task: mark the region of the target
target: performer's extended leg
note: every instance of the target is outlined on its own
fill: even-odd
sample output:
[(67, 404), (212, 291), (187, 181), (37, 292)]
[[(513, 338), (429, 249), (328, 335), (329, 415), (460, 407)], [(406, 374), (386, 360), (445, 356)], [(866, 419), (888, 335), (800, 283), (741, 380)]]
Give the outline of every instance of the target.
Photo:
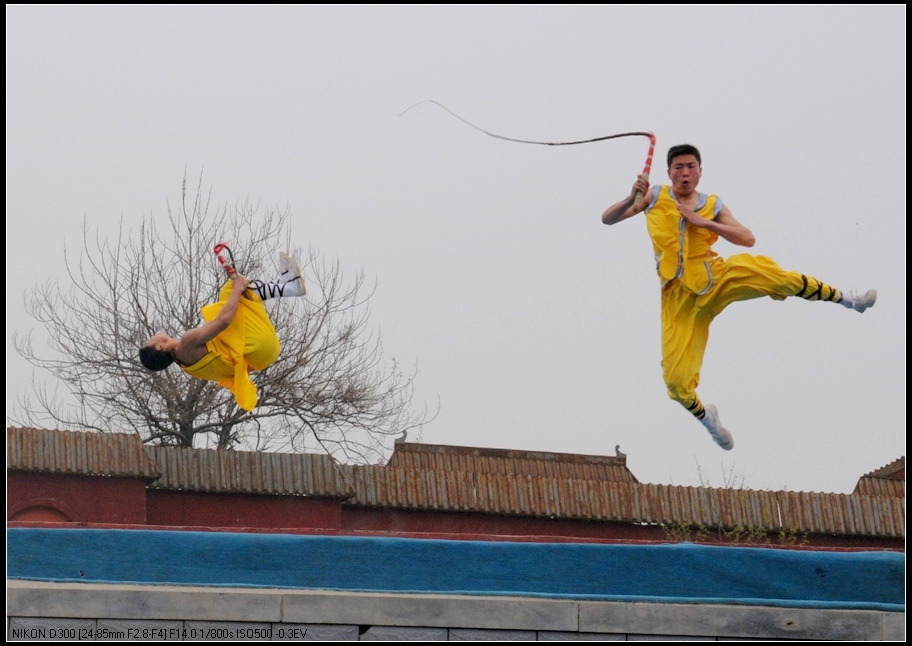
[(306, 287), (302, 273), (297, 263), (287, 254), (282, 252), (279, 259), (280, 276), (274, 280), (267, 282), (260, 280), (254, 280), (250, 281), (251, 288), (255, 289), (262, 300), (266, 300), (270, 298), (282, 298), (302, 296), (306, 295)]
[(841, 292), (817, 279), (798, 272), (785, 271), (769, 257), (740, 254), (725, 261), (717, 258), (711, 261), (713, 282), (708, 292), (699, 296), (688, 290), (677, 280), (665, 286), (662, 295), (663, 373), (669, 396), (689, 410), (707, 429), (718, 444), (727, 450), (733, 446), (730, 434), (720, 423), (718, 413), (714, 406), (703, 405), (696, 392), (711, 321), (731, 303), (768, 296), (779, 301), (794, 296), (814, 301), (820, 300), (837, 303), (860, 312), (872, 306), (876, 300), (876, 290), (871, 290), (860, 296)]
[(662, 321), (663, 375), (669, 396), (690, 411), (706, 428), (716, 443), (726, 450), (733, 448), (732, 436), (720, 423), (717, 411), (713, 405), (704, 406), (696, 393), (710, 326), (714, 315), (709, 308), (701, 308), (698, 296), (686, 288), (677, 280), (662, 289)]
[(873, 306), (876, 302), (877, 294), (876, 289), (871, 289), (863, 294), (857, 294), (853, 292), (846, 293), (827, 285), (812, 277), (801, 274), (802, 285), (801, 289), (795, 296), (810, 300), (824, 300), (838, 303), (849, 309), (853, 309), (860, 313)]
[(712, 263), (714, 282), (711, 292), (703, 297), (715, 316), (731, 303), (767, 296), (780, 301), (792, 296), (811, 301), (823, 301), (841, 304), (847, 308), (862, 312), (874, 305), (877, 295), (876, 290), (868, 290), (863, 296), (843, 292), (811, 276), (797, 272), (783, 270), (771, 257), (740, 254), (723, 261), (718, 259)]

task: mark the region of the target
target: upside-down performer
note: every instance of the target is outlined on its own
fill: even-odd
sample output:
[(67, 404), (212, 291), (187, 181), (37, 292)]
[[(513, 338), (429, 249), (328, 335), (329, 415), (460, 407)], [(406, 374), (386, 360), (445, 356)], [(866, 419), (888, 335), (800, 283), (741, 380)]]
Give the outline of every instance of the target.
[(875, 304), (877, 293), (872, 289), (861, 295), (845, 293), (806, 274), (782, 270), (770, 257), (741, 254), (723, 260), (712, 248), (719, 236), (738, 246), (753, 247), (755, 239), (750, 230), (739, 222), (717, 196), (696, 191), (702, 173), (700, 152), (693, 145), (672, 146), (667, 157), (670, 186), (650, 186), (646, 175), (639, 176), (629, 196), (604, 211), (602, 222), (610, 226), (645, 211), (647, 227), (653, 243), (658, 273), (662, 284), (661, 298), (663, 374), (669, 396), (690, 411), (704, 426), (717, 444), (727, 451), (733, 448), (733, 438), (721, 424), (716, 406), (703, 404), (696, 392), (711, 321), (731, 303), (768, 296), (779, 301), (794, 296), (813, 301), (830, 301), (861, 313)]
[[(148, 369), (154, 371), (163, 370), (175, 362), (189, 375), (202, 379), (216, 381), (234, 394), (238, 406), (247, 411), (253, 410), (258, 400), (257, 390), (250, 378), (249, 372), (265, 369), (279, 357), (280, 342), (263, 302), (268, 299), (305, 296), (306, 288), (299, 266), (286, 253), (280, 253), (280, 275), (276, 280), (268, 282), (257, 280), (249, 281), (226, 264), (231, 278), (222, 289), (218, 301), (201, 307), (204, 325), (185, 332), (179, 339), (170, 337), (164, 332), (156, 333), (139, 351), (140, 362)], [(216, 255), (225, 247), (216, 247)]]

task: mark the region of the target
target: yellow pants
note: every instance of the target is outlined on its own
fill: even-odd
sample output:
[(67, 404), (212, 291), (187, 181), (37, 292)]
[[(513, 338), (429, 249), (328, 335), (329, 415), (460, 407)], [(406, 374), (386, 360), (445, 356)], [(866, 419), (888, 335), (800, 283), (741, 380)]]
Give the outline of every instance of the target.
[[(254, 290), (248, 290), (240, 300), (237, 312), (227, 328), (207, 344), (208, 354), (191, 366), (182, 366), (183, 370), (194, 377), (216, 381), (234, 394), (237, 403), (243, 410), (252, 411), (258, 400), (258, 392), (249, 375), (250, 370), (263, 370), (277, 360), (281, 348), (279, 339), (262, 301)], [(218, 302), (204, 306), (201, 311), (205, 322), (213, 320), (223, 308), (233, 291), (233, 281), (229, 280), (221, 290)]]
[(791, 296), (798, 296), (810, 300), (838, 301), (842, 297), (839, 291), (813, 278), (800, 273), (782, 270), (770, 257), (739, 254), (726, 260), (716, 257), (710, 261), (713, 283), (708, 292), (699, 296), (685, 287), (679, 280), (674, 280), (664, 286), (662, 292), (662, 330), (663, 374), (669, 397), (680, 403), (698, 417), (703, 417), (704, 408), (696, 393), (710, 326), (714, 318), (732, 303), (768, 296), (779, 301)]

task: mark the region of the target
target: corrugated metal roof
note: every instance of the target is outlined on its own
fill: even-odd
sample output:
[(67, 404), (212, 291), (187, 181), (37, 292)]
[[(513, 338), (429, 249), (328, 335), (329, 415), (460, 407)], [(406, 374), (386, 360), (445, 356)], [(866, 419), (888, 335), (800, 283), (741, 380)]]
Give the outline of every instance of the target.
[(104, 476), (133, 477), (149, 479), (159, 477), (159, 472), (155, 465), (145, 454), (140, 438), (134, 434), (79, 432), (16, 427), (7, 429), (7, 468), (13, 470)]
[(905, 479), (905, 455), (890, 463), (863, 476), (865, 478), (896, 479)]
[(532, 476), (396, 468), (387, 466), (353, 466), (355, 496), (347, 504), (367, 507), (470, 512), (552, 518), (610, 521), (651, 524), (682, 524), (729, 527), (761, 528), (771, 532), (784, 531), (869, 536), (905, 537), (905, 499), (854, 495), (687, 487)]
[(621, 458), (399, 443), (388, 466), (339, 466), (327, 455), (204, 450), (175, 447), (143, 447), (137, 435), (8, 428), (7, 435), (7, 469), (76, 474), (160, 478), (149, 486), (154, 488), (226, 493), (323, 496), (350, 499), (348, 504), (365, 507), (483, 513), (518, 516), (609, 521), (629, 523), (761, 528), (771, 532), (785, 531), (864, 536), (905, 537), (904, 458), (861, 479), (855, 494), (840, 494), (683, 487), (637, 483)]
[(861, 477), (858, 482), (853, 493), (863, 495), (899, 497), (904, 498), (906, 493), (905, 482), (905, 456), (904, 456), (884, 466)]
[(876, 478), (861, 478), (858, 483), (853, 493), (863, 495), (904, 498), (906, 494), (906, 484), (905, 480), (900, 480)]
[(322, 496), (348, 498), (352, 493), (342, 473), (347, 467), (338, 467), (329, 456), (318, 454), (300, 454), (194, 449), (179, 447), (148, 446), (146, 450), (149, 456), (160, 468), (162, 477), (149, 487), (159, 489), (175, 489), (208, 492)]
[(538, 477), (551, 477), (616, 482), (638, 482), (626, 465), (626, 457), (613, 457), (470, 447), (408, 443), (400, 443), (396, 446), (387, 466), (398, 468), (512, 475), (530, 475)]

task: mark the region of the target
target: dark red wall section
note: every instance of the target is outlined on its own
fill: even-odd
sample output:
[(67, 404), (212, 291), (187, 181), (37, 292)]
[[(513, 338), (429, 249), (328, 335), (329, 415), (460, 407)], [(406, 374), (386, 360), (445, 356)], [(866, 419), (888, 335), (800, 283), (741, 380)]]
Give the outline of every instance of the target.
[(360, 508), (346, 507), (343, 511), (342, 529), (353, 530), (416, 533), (469, 534), (509, 536), (569, 537), (620, 540), (664, 540), (666, 536), (660, 527), (603, 522), (595, 522), (493, 515), (465, 512), (458, 513)]
[[(7, 470), (7, 525), (25, 526), (31, 523), (72, 523), (212, 529), (235, 528), (250, 530), (291, 530), (400, 535), (500, 540), (615, 541), (678, 542), (694, 539), (668, 531), (657, 525), (492, 515), (482, 513), (381, 509), (347, 506), (340, 499), (303, 496), (225, 494), (149, 489), (142, 478), (61, 475)], [(821, 534), (794, 536), (787, 543), (773, 534), (759, 539), (774, 546), (846, 549), (904, 549), (905, 539)], [(710, 531), (698, 541), (709, 543), (732, 542)]]
[(147, 522), (151, 525), (195, 527), (292, 528), (312, 528), (341, 529), (341, 501), (318, 497), (204, 493), (149, 489), (147, 501)]
[(62, 513), (71, 522), (141, 524), (146, 524), (146, 484), (142, 479), (98, 476), (93, 477), (12, 471), (7, 471), (7, 519), (51, 520), (52, 510)]
[[(503, 516), (466, 512), (444, 512), (343, 507), (342, 512), (342, 530), (356, 532), (380, 532), (392, 534), (435, 534), (451, 536), (470, 535), (474, 538), (488, 536), (504, 540), (526, 537), (542, 539), (623, 542), (627, 541), (690, 542), (695, 540), (695, 530), (686, 536), (654, 524), (645, 525), (641, 524)], [(904, 549), (904, 540), (900, 538), (810, 534), (788, 536), (783, 540), (775, 531), (765, 537), (757, 537), (753, 542), (746, 540), (734, 541), (712, 529), (699, 536), (698, 542), (708, 544), (770, 545), (776, 547)]]

